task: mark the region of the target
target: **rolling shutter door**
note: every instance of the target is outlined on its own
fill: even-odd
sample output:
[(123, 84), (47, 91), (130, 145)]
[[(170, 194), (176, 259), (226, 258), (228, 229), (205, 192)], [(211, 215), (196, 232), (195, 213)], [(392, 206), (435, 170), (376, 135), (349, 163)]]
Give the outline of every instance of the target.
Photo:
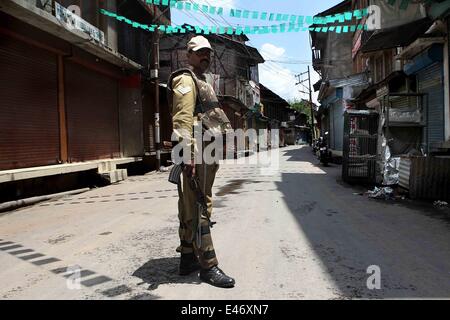
[(443, 81), (443, 69), (441, 63), (436, 63), (418, 72), (418, 76), (419, 92), (428, 94), (428, 108), (426, 111), (428, 119), (427, 136), (427, 143), (429, 152), (433, 149), (433, 145), (444, 140), (444, 104)]
[(4, 170), (47, 165), (57, 164), (60, 158), (59, 139), (59, 130), (57, 100), (57, 56), (42, 49), (34, 47), (13, 39), (0, 36), (0, 163), (0, 170)]
[(68, 145), (69, 161), (73, 162), (120, 157), (119, 129), (118, 110), (118, 81), (86, 68), (73, 62), (67, 61), (65, 65), (66, 107), (68, 135)]

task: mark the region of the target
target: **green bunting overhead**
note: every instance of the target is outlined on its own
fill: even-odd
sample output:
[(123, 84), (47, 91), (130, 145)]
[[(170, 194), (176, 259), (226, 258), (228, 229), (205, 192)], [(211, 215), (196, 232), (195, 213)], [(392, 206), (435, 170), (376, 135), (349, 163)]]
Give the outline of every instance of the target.
[[(276, 13), (254, 11), (252, 10), (246, 10), (230, 8), (228, 16), (232, 18), (236, 18), (257, 20), (285, 22), (310, 25), (315, 24), (326, 24), (338, 22), (341, 23), (355, 19), (359, 20), (368, 15), (368, 9), (357, 10), (330, 15), (323, 17), (318, 17), (297, 15)], [(167, 6), (181, 10), (200, 12), (213, 15), (224, 15), (224, 9), (221, 7), (202, 5), (190, 2), (184, 2), (172, 0), (146, 0), (146, 4), (150, 4)]]
[(136, 28), (142, 29), (150, 32), (159, 31), (168, 34), (183, 33), (192, 32), (198, 34), (234, 34), (238, 35), (245, 34), (262, 34), (275, 33), (298, 32), (304, 32), (308, 31), (313, 32), (334, 32), (339, 33), (354, 32), (357, 30), (367, 30), (367, 25), (360, 25), (329, 26), (313, 27), (315, 26), (306, 27), (302, 24), (296, 23), (286, 23), (268, 26), (240, 26), (236, 27), (220, 26), (184, 26), (154, 25), (156, 24), (149, 25), (141, 24), (137, 22), (103, 9), (101, 8), (100, 13), (128, 24)]

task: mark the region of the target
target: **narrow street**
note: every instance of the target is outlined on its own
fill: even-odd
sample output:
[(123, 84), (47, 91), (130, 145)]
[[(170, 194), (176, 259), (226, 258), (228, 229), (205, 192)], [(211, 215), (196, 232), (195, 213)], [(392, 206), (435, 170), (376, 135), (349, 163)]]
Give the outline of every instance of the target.
[[(413, 298), (448, 298), (450, 294), (450, 213), (448, 209), (437, 209), (428, 204), (414, 204), (408, 200), (387, 201), (375, 200), (356, 194), (365, 191), (339, 182), (340, 166), (321, 167), (308, 147), (291, 146), (281, 149), (280, 171), (273, 176), (264, 175), (258, 166), (223, 164), (215, 184), (214, 220), (213, 237), (221, 268), (236, 279), (236, 288), (224, 290), (199, 282), (197, 275), (183, 277), (176, 275), (179, 259), (175, 249), (178, 244), (177, 205), (177, 187), (167, 182), (168, 173), (151, 173), (144, 176), (134, 176), (123, 182), (75, 196), (66, 197), (0, 215), (0, 298), (6, 299), (284, 299)], [(367, 268), (373, 265), (379, 266), (381, 273), (381, 289), (369, 290), (366, 285), (368, 277)], [(77, 290), (67, 267), (80, 266), (81, 285)]]

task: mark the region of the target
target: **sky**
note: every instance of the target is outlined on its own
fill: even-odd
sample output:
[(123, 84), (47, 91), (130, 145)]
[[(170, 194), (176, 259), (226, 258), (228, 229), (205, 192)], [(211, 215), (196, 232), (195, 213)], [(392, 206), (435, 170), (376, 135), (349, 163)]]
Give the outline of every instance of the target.
[[(299, 90), (308, 91), (300, 86), (295, 85), (299, 80), (294, 76), (307, 71), (308, 64), (311, 70), (311, 86), (321, 78), (312, 68), (311, 63), (312, 54), (310, 46), (310, 37), (308, 32), (290, 32), (292, 33), (264, 34), (258, 34), (246, 35), (250, 40), (247, 44), (256, 48), (266, 60), (272, 60), (259, 65), (259, 72), (260, 82), (286, 100), (291, 101), (295, 99), (310, 99), (307, 94), (299, 92)], [(263, 12), (302, 15), (303, 16), (313, 16), (341, 2), (341, 0), (187, 0), (198, 3), (225, 8), (223, 18), (217, 15), (210, 15), (210, 20), (200, 13), (181, 11), (183, 10), (172, 9), (172, 23), (179, 25), (186, 23), (197, 25), (214, 25), (215, 21), (219, 26), (256, 25), (261, 26), (281, 23), (259, 20), (234, 18), (229, 16), (229, 8), (253, 10)], [(313, 93), (313, 101), (317, 103), (317, 93)]]

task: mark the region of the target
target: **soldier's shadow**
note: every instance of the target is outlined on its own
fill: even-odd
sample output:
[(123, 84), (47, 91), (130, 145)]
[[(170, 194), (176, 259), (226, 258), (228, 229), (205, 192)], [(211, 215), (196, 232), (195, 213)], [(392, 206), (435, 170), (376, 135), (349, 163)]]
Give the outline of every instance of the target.
[(187, 276), (180, 276), (178, 273), (178, 268), (180, 261), (180, 257), (172, 257), (168, 258), (164, 258), (152, 259), (135, 271), (132, 275), (141, 279), (145, 283), (149, 285), (149, 290), (155, 290), (162, 284), (200, 284), (201, 280), (199, 279), (198, 272), (194, 272)]

